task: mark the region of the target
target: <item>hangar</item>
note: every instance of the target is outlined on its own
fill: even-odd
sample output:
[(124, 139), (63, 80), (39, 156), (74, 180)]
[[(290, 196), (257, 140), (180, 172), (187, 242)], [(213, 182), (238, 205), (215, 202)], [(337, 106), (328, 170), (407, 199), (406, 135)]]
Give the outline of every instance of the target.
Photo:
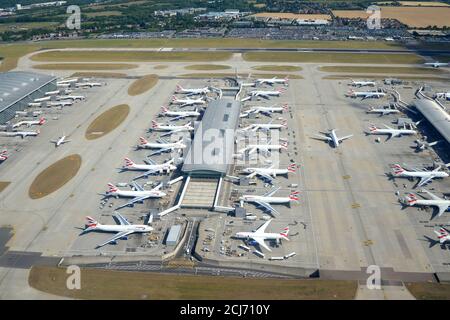
[(3, 124), (15, 117), (16, 111), (20, 111), (26, 109), (29, 103), (35, 99), (44, 96), (45, 92), (56, 90), (56, 77), (47, 75), (29, 72), (6, 72), (4, 73), (0, 73), (0, 124)]
[(235, 131), (238, 125), (241, 106), (240, 101), (236, 100), (234, 96), (224, 96), (220, 99), (211, 101), (208, 106), (203, 116), (201, 123), (197, 126), (191, 146), (185, 158), (182, 170), (185, 174), (194, 177), (217, 178), (225, 176), (229, 167), (233, 162)]

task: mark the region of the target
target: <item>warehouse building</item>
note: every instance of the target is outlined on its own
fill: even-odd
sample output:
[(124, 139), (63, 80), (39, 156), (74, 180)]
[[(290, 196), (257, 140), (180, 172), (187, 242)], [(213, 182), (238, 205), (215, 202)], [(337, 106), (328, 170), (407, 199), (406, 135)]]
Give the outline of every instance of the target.
[(182, 226), (183, 225), (174, 225), (172, 226), (171, 226), (168, 232), (167, 237), (165, 242), (167, 246), (175, 246), (178, 242), (181, 234)]
[(25, 110), (30, 102), (33, 102), (34, 99), (43, 97), (47, 91), (51, 91), (56, 90), (56, 77), (42, 74), (27, 72), (7, 72), (3, 73), (0, 73), (0, 124), (3, 124), (15, 117), (15, 112)]
[(184, 173), (192, 177), (205, 178), (218, 178), (226, 175), (229, 167), (233, 162), (235, 131), (238, 125), (241, 106), (239, 101), (235, 99), (236, 91), (232, 90), (224, 95), (221, 99), (215, 100), (210, 102), (204, 114), (201, 122), (196, 128), (191, 146), (185, 158), (182, 170)]

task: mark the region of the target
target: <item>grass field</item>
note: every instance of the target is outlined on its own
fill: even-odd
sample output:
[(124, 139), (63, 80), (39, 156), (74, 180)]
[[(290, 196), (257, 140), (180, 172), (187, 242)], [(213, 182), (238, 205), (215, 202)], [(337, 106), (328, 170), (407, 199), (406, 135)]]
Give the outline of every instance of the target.
[(438, 283), (405, 283), (406, 287), (409, 291), (416, 299), (423, 300), (450, 300), (450, 284)]
[(0, 181), (0, 192), (1, 192), (6, 189), (6, 187), (12, 182), (6, 181)]
[(29, 189), (29, 195), (31, 199), (38, 199), (46, 196), (54, 192), (63, 186), (75, 176), (81, 166), (82, 160), (78, 154), (72, 154), (54, 163), (40, 173), (37, 176), (32, 183)]
[(334, 300), (353, 299), (356, 293), (357, 283), (353, 281), (297, 280), (265, 279), (251, 279), (211, 276), (177, 275), (153, 273), (111, 271), (95, 269), (81, 269), (81, 290), (68, 290), (66, 286), (67, 275), (64, 268), (50, 267), (34, 267), (30, 270), (28, 282), (31, 287), (49, 293), (61, 296), (82, 299), (146, 299), (150, 300), (179, 299), (199, 300), (216, 299), (226, 300), (233, 299), (271, 300), (286, 299), (292, 300), (311, 299)]
[(302, 68), (298, 66), (282, 65), (263, 65), (261, 66), (256, 66), (252, 67), (252, 69), (262, 71), (266, 71), (285, 72), (293, 72), (300, 71), (303, 69)]
[(168, 65), (155, 65), (153, 68), (156, 70), (160, 70), (168, 68)]
[(292, 13), (270, 12), (260, 12), (262, 13), (257, 13), (250, 16), (253, 17), (270, 18), (291, 19), (317, 19), (330, 20), (332, 16), (325, 14), (302, 14)]
[(159, 78), (156, 74), (151, 74), (140, 78), (132, 83), (128, 89), (128, 94), (131, 96), (135, 96), (143, 93), (149, 90), (154, 87), (157, 83)]
[(0, 65), (0, 72), (4, 72), (9, 71), (17, 67), (17, 62), (19, 58), (27, 54), (35, 51), (39, 49), (39, 47), (34, 45), (0, 45), (0, 57), (4, 57)]
[(371, 42), (363, 41), (325, 41), (303, 40), (270, 40), (248, 39), (220, 38), (209, 38), (207, 39), (107, 39), (101, 40), (97, 39), (87, 40), (73, 40), (67, 41), (63, 40), (57, 41), (44, 41), (39, 43), (46, 48), (136, 48), (158, 48), (162, 47), (177, 48), (232, 48), (236, 47), (249, 48), (334, 48), (365, 49), (397, 49), (403, 47), (397, 43), (376, 41)]
[(102, 72), (101, 72), (75, 72), (69, 77), (86, 77), (105, 78), (123, 78), (127, 77), (127, 74), (123, 73)]
[(53, 22), (28, 22), (26, 23), (4, 23), (0, 24), (0, 32), (11, 31), (29, 30), (43, 28), (51, 27), (56, 25), (59, 23)]
[(52, 70), (118, 70), (133, 69), (139, 67), (135, 64), (117, 63), (59, 63), (50, 63), (48, 64), (43, 64), (33, 65), (33, 69)]
[(330, 53), (308, 52), (247, 52), (243, 54), (243, 59), (248, 61), (271, 62), (288, 62), (305, 63), (309, 62), (322, 63), (355, 63), (394, 64), (419, 64), (425, 62), (422, 58), (413, 54), (376, 54), (354, 53)]
[[(340, 74), (338, 75), (331, 75), (322, 77), (322, 79), (327, 80), (337, 80), (362, 78), (367, 79), (382, 80), (386, 78), (386, 76), (385, 75), (375, 74)], [(402, 79), (402, 80), (419, 81), (438, 81), (440, 82), (448, 80), (448, 78), (439, 77), (425, 76), (427, 75), (419, 76), (413, 76), (396, 75), (395, 78)]]
[(73, 62), (94, 62), (117, 61), (142, 62), (161, 61), (183, 62), (184, 61), (217, 61), (226, 60), (231, 57), (232, 53), (228, 52), (209, 52), (205, 51), (197, 52), (167, 52), (145, 51), (51, 51), (34, 54), (31, 59), (35, 61)]
[(208, 64), (198, 64), (194, 65), (190, 65), (185, 67), (185, 69), (190, 70), (206, 71), (211, 70), (218, 70), (231, 69), (231, 66), (226, 65)]
[[(233, 77), (237, 74), (233, 73), (186, 73), (188, 74), (183, 74), (179, 75), (179, 77), (190, 78), (214, 78)], [(253, 74), (252, 72), (251, 76), (256, 77), (274, 77), (283, 78), (287, 75), (285, 74), (262, 73)], [(299, 75), (294, 74), (289, 76), (290, 79), (303, 79), (303, 77)], [(238, 73), (238, 76), (247, 78), (250, 75), (247, 73)]]
[(447, 72), (441, 69), (413, 67), (372, 67), (350, 66), (324, 66), (319, 68), (319, 70), (325, 72), (350, 73), (364, 73), (368, 74), (372, 73), (389, 74), (430, 74), (439, 75), (448, 74)]
[(128, 115), (130, 111), (130, 107), (126, 104), (122, 104), (111, 108), (101, 114), (95, 119), (91, 123), (87, 129), (85, 134), (86, 140), (93, 140), (102, 137), (112, 131), (116, 128), (125, 120)]
[(119, 11), (101, 11), (97, 12), (93, 12), (83, 13), (87, 16), (91, 18), (94, 17), (113, 16), (120, 16), (122, 13)]
[[(398, 7), (394, 6), (390, 7), (383, 7), (381, 9), (381, 17), (387, 19), (385, 18), (395, 19), (405, 24), (409, 27), (422, 27), (435, 26), (439, 27), (450, 26), (450, 7)], [(366, 19), (370, 14), (362, 10), (333, 10), (333, 14), (338, 17), (349, 18), (359, 18)]]

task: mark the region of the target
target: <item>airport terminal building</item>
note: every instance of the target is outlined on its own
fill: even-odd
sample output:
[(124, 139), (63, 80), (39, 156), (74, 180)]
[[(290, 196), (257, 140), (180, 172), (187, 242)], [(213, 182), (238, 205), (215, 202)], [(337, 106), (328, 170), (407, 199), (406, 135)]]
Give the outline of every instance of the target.
[(415, 105), (416, 109), (420, 111), (420, 112), (434, 127), (442, 136), (449, 144), (450, 142), (450, 115), (436, 102), (432, 100), (428, 99), (419, 99), (415, 101)]
[(15, 117), (15, 112), (25, 110), (30, 102), (33, 102), (34, 99), (43, 97), (46, 92), (56, 90), (56, 77), (47, 75), (29, 72), (7, 72), (3, 73), (0, 73), (0, 124), (3, 124)]

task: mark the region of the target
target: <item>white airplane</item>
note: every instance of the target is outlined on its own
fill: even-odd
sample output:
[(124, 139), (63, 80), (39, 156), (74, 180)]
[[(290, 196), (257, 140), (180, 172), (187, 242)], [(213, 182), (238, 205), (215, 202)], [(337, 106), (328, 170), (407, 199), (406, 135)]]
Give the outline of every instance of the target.
[(424, 171), (413, 169), (416, 171), (408, 171), (403, 168), (398, 164), (393, 165), (393, 176), (396, 177), (415, 178), (419, 178), (420, 180), (416, 187), (420, 187), (430, 182), (435, 178), (444, 178), (449, 176), (449, 174), (443, 171), (440, 171), (441, 165), (435, 169), (431, 171)]
[(265, 244), (265, 240), (275, 240), (277, 243), (283, 239), (289, 241), (287, 237), (289, 233), (289, 227), (284, 228), (282, 232), (278, 233), (265, 233), (265, 230), (273, 219), (270, 219), (257, 229), (253, 232), (237, 232), (234, 237), (238, 239), (251, 240), (255, 242), (250, 244), (258, 244), (262, 247), (269, 251), (273, 251)]
[(429, 191), (424, 189), (422, 189), (422, 191), (428, 194), (431, 199), (418, 199), (416, 195), (413, 193), (409, 193), (405, 198), (401, 200), (403, 204), (410, 206), (433, 206), (438, 208), (438, 214), (437, 216), (439, 217), (449, 208), (450, 204), (450, 200), (443, 199), (435, 195)]
[(152, 160), (148, 159), (145, 164), (137, 164), (128, 158), (125, 158), (125, 164), (122, 168), (122, 170), (141, 171), (145, 171), (145, 173), (134, 178), (133, 180), (136, 180), (142, 177), (146, 177), (146, 178), (150, 175), (157, 173), (162, 174), (166, 172), (169, 173), (177, 169), (177, 167), (173, 164), (174, 160), (173, 158), (161, 164), (157, 164)]
[(239, 130), (242, 132), (255, 132), (259, 130), (268, 131), (275, 129), (282, 130), (280, 129), (287, 128), (287, 120), (283, 119), (282, 123), (278, 124), (272, 123), (272, 120), (270, 123), (264, 124), (252, 124), (248, 126), (241, 129)]
[(385, 106), (381, 108), (377, 108), (369, 107), (366, 113), (379, 113), (381, 117), (382, 116), (392, 114), (397, 114), (401, 112), (397, 109), (397, 108), (389, 106)]
[(163, 106), (162, 105), (161, 110), (162, 110), (161, 115), (171, 117), (175, 117), (169, 121), (174, 121), (188, 117), (198, 117), (201, 115), (200, 114), (197, 109), (190, 111), (171, 111), (167, 108)]
[(324, 140), (330, 142), (332, 142), (335, 148), (337, 148), (340, 144), (343, 141), (353, 136), (353, 134), (341, 137), (338, 137), (336, 134), (337, 129), (333, 129), (328, 132), (327, 133), (321, 132), (327, 136), (316, 134), (318, 140), (319, 139)]
[(43, 117), (42, 117), (38, 120), (27, 120), (18, 122), (14, 124), (13, 124), (12, 128), (16, 128), (21, 126), (23, 125), (27, 125), (25, 126), (30, 127), (34, 125), (43, 125), (46, 121), (47, 120)]
[(37, 98), (33, 100), (35, 103), (39, 102), (50, 101), (51, 97), (50, 96), (46, 96), (48, 97)]
[(111, 238), (101, 244), (97, 245), (96, 249), (104, 246), (108, 244), (116, 244), (118, 240), (122, 239), (126, 239), (128, 235), (135, 233), (146, 233), (150, 232), (154, 229), (148, 225), (142, 225), (130, 224), (123, 216), (118, 213), (115, 213), (115, 216), (120, 224), (114, 225), (102, 225), (92, 218), (88, 216), (86, 218), (87, 222), (83, 231), (80, 235), (84, 234), (91, 231), (108, 232), (115, 232), (116, 234)]
[(284, 79), (280, 79), (276, 77), (270, 78), (264, 78), (256, 79), (256, 84), (261, 84), (259, 85), (267, 84), (271, 85), (271, 86), (275, 84), (287, 84), (289, 80), (287, 75)]
[(443, 140), (440, 140), (432, 142), (423, 141), (418, 139), (419, 140), (415, 140), (416, 145), (411, 148), (415, 148), (418, 152), (426, 150), (437, 144)]
[(58, 95), (60, 92), (60, 90), (54, 90), (56, 91), (51, 91), (45, 92), (45, 96), (51, 96)]
[(187, 99), (179, 99), (175, 96), (172, 96), (171, 104), (176, 104), (181, 106), (179, 107), (183, 107), (187, 106), (200, 104), (204, 105), (206, 102), (203, 98), (193, 99), (185, 98)]
[(438, 230), (440, 231), (433, 230), (434, 232), (437, 236), (439, 240), (440, 244), (444, 244), (446, 242), (450, 241), (450, 235), (447, 230), (442, 227)]
[(263, 144), (249, 145), (239, 150), (235, 156), (236, 157), (250, 156), (256, 152), (258, 152), (262, 153), (266, 157), (270, 156), (271, 152), (271, 151), (276, 150), (280, 152), (282, 151), (280, 150), (288, 150), (287, 148), (288, 144), (287, 142), (283, 142), (279, 144), (270, 144), (270, 140), (268, 144)]
[(72, 140), (66, 140), (66, 136), (64, 135), (60, 137), (56, 140), (50, 140), (50, 142), (55, 144), (55, 147), (58, 147), (63, 144), (66, 143), (70, 142)]
[(177, 85), (177, 89), (176, 93), (182, 94), (186, 94), (187, 96), (194, 95), (204, 95), (210, 92), (210, 90), (208, 87), (200, 88), (195, 88), (187, 89), (189, 88), (184, 88), (180, 85)]
[(153, 143), (149, 142), (144, 138), (140, 136), (140, 144), (137, 145), (137, 149), (159, 149), (159, 150), (151, 154), (150, 156), (158, 154), (169, 151), (185, 149), (187, 146), (183, 142), (183, 138), (179, 138), (181, 139), (179, 141), (170, 143), (165, 141), (161, 139), (160, 138), (158, 142)]
[(298, 202), (299, 198), (298, 197), (299, 192), (297, 191), (291, 192), (288, 197), (273, 197), (272, 195), (276, 193), (280, 188), (280, 186), (268, 192), (261, 196), (257, 195), (244, 195), (239, 198), (242, 207), (244, 202), (254, 203), (256, 205), (263, 208), (264, 210), (269, 212), (274, 215), (278, 215), (280, 213), (269, 204), (286, 204), (294, 201)]
[(289, 105), (285, 104), (281, 107), (272, 106), (270, 107), (254, 107), (240, 114), (240, 118), (248, 117), (251, 114), (258, 114), (260, 113), (270, 117), (272, 113), (280, 113), (287, 112), (288, 110), (288, 106)]
[(446, 66), (450, 65), (448, 63), (434, 62), (430, 62), (428, 63), (424, 63), (424, 65), (429, 66), (433, 66), (431, 67), (437, 68)]
[(4, 132), (0, 132), (0, 135), (3, 136), (12, 137), (17, 136), (21, 136), (22, 139), (28, 136), (36, 136), (40, 134), (40, 130), (35, 130), (37, 131), (20, 131)]
[(168, 132), (161, 135), (161, 137), (173, 134), (179, 132), (189, 132), (194, 130), (194, 127), (191, 126), (190, 123), (186, 123), (186, 124), (181, 126), (173, 125), (167, 125), (161, 124), (153, 120), (152, 121), (152, 125), (151, 130), (154, 131), (168, 131)]
[(361, 91), (354, 91), (352, 88), (346, 95), (347, 97), (356, 98), (360, 97), (363, 99), (361, 100), (372, 98), (377, 98), (377, 99), (385, 96), (386, 94), (385, 92), (379, 91), (365, 91), (367, 92)]
[(41, 107), (42, 105), (42, 103), (40, 102), (32, 102), (27, 105), (30, 107)]
[(84, 100), (85, 98), (85, 96), (79, 95), (60, 95), (62, 96), (57, 96), (56, 99), (59, 100), (73, 100), (71, 101), (80, 100)]
[(248, 174), (246, 178), (253, 178), (254, 176), (258, 176), (263, 179), (269, 182), (270, 183), (272, 183), (274, 178), (278, 175), (287, 175), (290, 173), (295, 173), (297, 168), (297, 166), (294, 162), (293, 164), (291, 164), (285, 168), (274, 168), (274, 165), (264, 168), (249, 167), (242, 170), (242, 173)]
[(7, 158), (8, 160), (8, 153), (6, 149), (4, 149), (4, 150), (0, 152), (0, 161), (2, 162), (6, 160)]
[(366, 132), (366, 134), (377, 135), (389, 135), (388, 139), (387, 140), (391, 138), (400, 136), (405, 135), (413, 135), (417, 134), (417, 131), (410, 129), (403, 128), (401, 129), (395, 129), (385, 125), (386, 129), (381, 129), (373, 125), (369, 127), (369, 132)]
[(248, 93), (248, 97), (245, 98), (240, 101), (243, 102), (254, 98), (258, 98), (261, 97), (265, 99), (270, 99), (271, 96), (279, 96), (286, 90), (282, 88), (281, 89), (272, 91), (266, 90), (253, 90)]
[(68, 84), (78, 82), (78, 78), (68, 78), (70, 79), (65, 79), (57, 81), (57, 85), (60, 84)]
[(435, 93), (437, 94), (435, 95), (437, 99), (441, 99), (450, 100), (450, 92), (443, 92), (439, 93)]
[(376, 82), (374, 81), (355, 81), (352, 79), (350, 79), (351, 81), (350, 85), (352, 86), (359, 87), (368, 86), (372, 86), (372, 87), (376, 85)]
[(140, 185), (135, 182), (131, 182), (134, 190), (121, 190), (112, 184), (108, 183), (109, 190), (103, 195), (106, 197), (113, 197), (120, 198), (118, 197), (133, 198), (125, 204), (118, 207), (114, 210), (118, 210), (127, 206), (132, 206), (136, 203), (143, 203), (144, 200), (151, 198), (163, 198), (167, 194), (159, 190), (161, 184), (154, 188), (150, 190), (144, 190)]
[(16, 116), (21, 116), (25, 117), (30, 116), (36, 117), (42, 114), (42, 111), (38, 110), (33, 110), (35, 111), (17, 111), (15, 112)]
[(63, 107), (67, 106), (71, 106), (73, 105), (73, 101), (71, 100), (61, 100), (59, 101), (50, 102), (49, 101), (48, 106), (52, 107), (53, 106), (59, 106)]
[(98, 87), (102, 86), (102, 84), (98, 82), (83, 82), (81, 83), (76, 83), (75, 86), (78, 87), (90, 87), (90, 88), (98, 86)]

